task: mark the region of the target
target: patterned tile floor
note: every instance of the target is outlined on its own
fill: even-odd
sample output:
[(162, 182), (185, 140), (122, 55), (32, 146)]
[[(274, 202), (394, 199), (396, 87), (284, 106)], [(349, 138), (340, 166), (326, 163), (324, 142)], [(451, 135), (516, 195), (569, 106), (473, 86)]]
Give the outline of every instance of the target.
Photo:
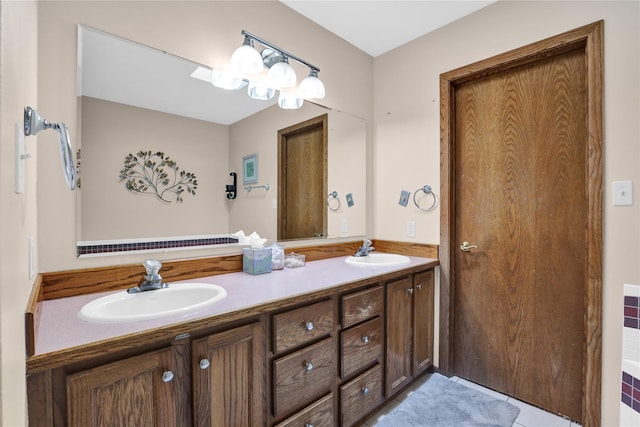
[[(453, 377), (452, 380), (469, 387), (483, 392), (498, 399), (507, 401), (520, 408), (520, 412), (514, 424), (514, 427), (580, 427), (580, 424), (556, 415), (515, 399), (461, 378)], [(428, 380), (429, 376), (426, 376), (401, 393), (384, 407), (365, 422), (362, 427), (375, 427), (379, 419), (388, 413), (401, 403), (411, 391), (419, 387), (423, 382)]]

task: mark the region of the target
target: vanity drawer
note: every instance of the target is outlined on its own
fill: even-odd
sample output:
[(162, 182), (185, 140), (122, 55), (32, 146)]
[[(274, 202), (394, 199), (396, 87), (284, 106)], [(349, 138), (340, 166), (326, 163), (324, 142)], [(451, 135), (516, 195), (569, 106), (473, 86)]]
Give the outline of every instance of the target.
[(370, 413), (383, 402), (382, 368), (379, 364), (372, 368), (345, 385), (341, 386), (341, 426), (351, 426)]
[(333, 394), (329, 394), (306, 408), (276, 425), (275, 427), (299, 427), (303, 426), (324, 427), (330, 427), (334, 426), (334, 399)]
[(342, 298), (342, 319), (343, 329), (353, 325), (373, 317), (383, 314), (384, 300), (384, 293), (382, 285), (376, 287), (347, 295)]
[(334, 361), (336, 352), (333, 338), (328, 338), (320, 342), (280, 358), (273, 362), (274, 390), (274, 416), (277, 418), (292, 410), (306, 405), (323, 394), (330, 392), (335, 375), (335, 368)]
[(331, 333), (334, 326), (334, 313), (332, 300), (327, 300), (282, 313), (273, 316), (274, 346), (274, 353), (277, 354), (290, 349), (294, 348)]
[(382, 362), (383, 329), (382, 318), (377, 317), (341, 333), (342, 362), (341, 369), (341, 376), (343, 379), (369, 365), (375, 361)]

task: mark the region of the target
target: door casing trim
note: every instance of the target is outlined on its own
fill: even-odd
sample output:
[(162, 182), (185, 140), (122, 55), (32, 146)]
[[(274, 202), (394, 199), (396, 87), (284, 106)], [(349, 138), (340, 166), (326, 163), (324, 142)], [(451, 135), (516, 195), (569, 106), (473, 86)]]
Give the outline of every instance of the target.
[(599, 21), (553, 37), (441, 74), (440, 78), (441, 172), (441, 199), (440, 203), (441, 219), (440, 254), (440, 313), (439, 370), (447, 374), (453, 373), (453, 319), (455, 283), (453, 259), (456, 246), (453, 241), (455, 221), (454, 182), (455, 137), (454, 130), (455, 106), (453, 102), (456, 85), (578, 48), (584, 48), (587, 64), (587, 121), (588, 135), (587, 206), (587, 262), (584, 333), (585, 338), (583, 368), (582, 421), (584, 427), (601, 425), (602, 327), (602, 270), (603, 148), (603, 21)]

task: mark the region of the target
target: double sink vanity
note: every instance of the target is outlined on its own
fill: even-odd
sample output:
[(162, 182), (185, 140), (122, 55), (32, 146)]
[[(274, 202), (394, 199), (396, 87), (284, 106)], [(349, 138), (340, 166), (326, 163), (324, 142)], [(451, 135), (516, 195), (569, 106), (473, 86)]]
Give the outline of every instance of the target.
[[(190, 426), (307, 426), (356, 425), (433, 365), (434, 268), (438, 265), (436, 246), (375, 241), (377, 252), (365, 260), (352, 259), (357, 242), (295, 249), (306, 255), (307, 265), (255, 276), (241, 272), (241, 255), (164, 263), (162, 274), (169, 288), (128, 295), (125, 289), (136, 284), (145, 271), (139, 265), (43, 274), (36, 285), (27, 312), (27, 380), (30, 426), (143, 425)], [(143, 304), (141, 297), (157, 301)], [(77, 314), (86, 311), (82, 321)]]

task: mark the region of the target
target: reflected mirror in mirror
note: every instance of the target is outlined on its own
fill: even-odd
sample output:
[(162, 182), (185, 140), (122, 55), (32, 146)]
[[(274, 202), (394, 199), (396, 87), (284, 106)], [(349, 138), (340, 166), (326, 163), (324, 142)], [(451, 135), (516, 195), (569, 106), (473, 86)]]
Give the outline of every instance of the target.
[[(79, 187), (77, 194), (78, 255), (116, 253), (229, 244), (231, 233), (243, 230), (247, 235), (255, 231), (262, 237), (274, 241), (278, 239), (278, 208), (280, 187), (278, 181), (278, 135), (280, 131), (327, 114), (326, 187), (323, 191), (325, 223), (315, 228), (323, 231), (321, 238), (362, 236), (365, 232), (366, 180), (366, 123), (360, 118), (306, 101), (300, 110), (281, 110), (274, 101), (262, 101), (248, 98), (245, 87), (237, 91), (223, 90), (202, 79), (191, 77), (194, 72), (212, 72), (210, 67), (84, 26), (79, 26), (78, 47), (78, 151)], [(182, 202), (170, 198), (164, 202), (153, 194), (128, 191), (119, 177), (126, 157), (141, 151), (161, 152), (173, 161), (178, 170), (194, 174), (198, 184), (194, 194), (181, 193)], [(246, 186), (242, 182), (243, 158), (256, 154), (259, 181)], [(235, 200), (227, 198), (225, 189), (233, 182), (230, 172), (236, 172), (238, 177)], [(301, 168), (311, 165), (311, 160), (303, 158)]]

